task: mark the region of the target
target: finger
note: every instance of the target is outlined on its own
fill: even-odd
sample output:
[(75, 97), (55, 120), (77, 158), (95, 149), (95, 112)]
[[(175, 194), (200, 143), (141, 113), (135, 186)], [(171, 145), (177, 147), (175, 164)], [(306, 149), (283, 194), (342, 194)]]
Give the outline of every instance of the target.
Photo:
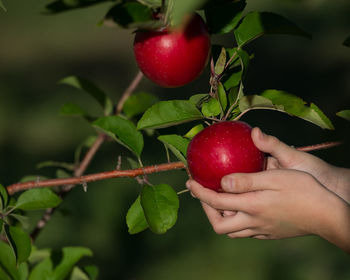
[(191, 191), (195, 197), (197, 197), (200, 201), (204, 202), (214, 208), (219, 210), (242, 211), (246, 211), (251, 203), (248, 198), (244, 197), (240, 195), (235, 195), (228, 193), (219, 193), (210, 189), (206, 188), (202, 186), (194, 180), (190, 180), (185, 184)]
[(251, 226), (251, 220), (250, 216), (244, 213), (239, 212), (235, 215), (231, 216), (223, 217), (219, 211), (213, 208), (209, 205), (205, 203), (202, 203), (203, 209), (207, 216), (214, 230), (218, 234), (227, 234), (229, 233), (243, 230)]
[(284, 167), (288, 167), (292, 162), (294, 163), (299, 158), (300, 152), (293, 147), (289, 146), (282, 142), (278, 138), (263, 133), (259, 128), (256, 127), (252, 129), (251, 136), (254, 143), (257, 148), (263, 152), (268, 153), (272, 156), (276, 158)]
[(234, 194), (242, 193), (274, 189), (274, 186), (271, 181), (274, 175), (270, 172), (266, 171), (265, 172), (251, 173), (236, 173), (228, 175), (223, 177), (221, 181), (221, 185), (224, 192), (229, 193), (236, 193)]
[(233, 238), (244, 238), (257, 236), (255, 235), (257, 234), (255, 230), (251, 229), (245, 229), (240, 231), (234, 232), (227, 234), (228, 237)]

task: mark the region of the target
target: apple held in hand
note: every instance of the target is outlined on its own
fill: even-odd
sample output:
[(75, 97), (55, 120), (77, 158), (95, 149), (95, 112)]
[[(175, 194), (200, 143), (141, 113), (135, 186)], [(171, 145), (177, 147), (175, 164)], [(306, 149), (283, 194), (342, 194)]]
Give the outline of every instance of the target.
[(188, 167), (193, 179), (208, 188), (219, 191), (221, 187), (221, 180), (223, 176), (233, 173), (247, 173), (263, 171), (265, 158), (264, 153), (257, 149), (251, 138), (251, 128), (247, 123), (239, 121), (224, 121), (211, 125), (200, 132), (193, 138), (188, 147), (187, 154)]
[(177, 87), (182, 86), (192, 81), (199, 76), (205, 67), (209, 58), (210, 46), (210, 38), (205, 24), (203, 20), (198, 14), (194, 14), (185, 26), (179, 29), (171, 30), (167, 29), (163, 30), (149, 31), (137, 31), (134, 42), (134, 52), (137, 64), (144, 75), (157, 84), (164, 87)]

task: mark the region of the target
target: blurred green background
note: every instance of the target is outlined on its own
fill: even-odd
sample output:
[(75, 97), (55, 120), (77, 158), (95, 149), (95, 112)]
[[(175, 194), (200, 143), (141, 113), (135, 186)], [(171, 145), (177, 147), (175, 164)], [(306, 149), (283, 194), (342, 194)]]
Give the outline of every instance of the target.
[[(98, 115), (99, 109), (92, 99), (82, 93), (56, 83), (67, 75), (79, 75), (92, 80), (107, 92), (115, 102), (138, 70), (132, 54), (133, 33), (129, 30), (96, 26), (111, 4), (102, 4), (94, 7), (51, 16), (40, 13), (49, 1), (4, 0), (8, 12), (0, 12), (0, 180), (4, 186), (15, 182), (25, 175), (32, 174), (54, 175), (54, 170), (49, 168), (38, 170), (34, 166), (45, 160), (72, 161), (75, 147), (95, 130), (82, 120), (60, 117), (57, 112), (64, 103), (75, 102)], [(37, 240), (37, 246), (58, 248), (71, 245), (90, 247), (94, 252), (93, 259), (84, 261), (96, 263), (100, 268), (100, 279), (319, 279), (350, 279), (349, 256), (337, 248), (316, 237), (307, 237), (277, 241), (233, 240), (214, 234), (198, 202), (186, 193), (181, 196), (178, 223), (166, 235), (158, 236), (148, 231), (134, 236), (128, 235), (125, 219), (126, 212), (141, 188), (132, 178), (90, 183), (87, 194), (78, 186), (66, 199)], [(315, 103), (329, 116), (336, 126), (336, 131), (325, 131), (309, 123), (274, 112), (253, 112), (245, 116), (245, 120), (292, 145), (298, 146), (342, 139), (345, 145), (315, 154), (334, 164), (350, 167), (349, 154), (349, 123), (334, 116), (337, 111), (350, 108), (350, 49), (340, 45), (350, 33), (350, 6), (348, 0), (301, 0), (297, 1), (249, 0), (247, 10), (273, 11), (288, 17), (313, 35), (313, 40), (282, 36), (263, 37), (248, 46), (255, 56), (248, 73), (246, 90), (249, 94), (270, 88), (282, 89)], [(161, 99), (185, 98), (193, 94), (208, 91), (208, 70), (198, 80), (185, 87), (177, 89), (162, 89), (144, 79), (138, 89), (155, 93)], [(128, 152), (111, 142), (104, 145), (88, 169), (89, 173), (113, 169), (117, 163), (118, 156), (122, 154), (125, 169)], [(162, 147), (155, 140), (147, 139), (143, 156), (146, 164), (166, 161)], [(186, 176), (181, 170), (151, 176), (151, 182), (168, 182), (177, 190), (183, 189)], [(233, 41), (232, 34), (223, 38), (213, 37), (214, 41), (230, 46)], [(40, 215), (32, 214), (32, 225)]]

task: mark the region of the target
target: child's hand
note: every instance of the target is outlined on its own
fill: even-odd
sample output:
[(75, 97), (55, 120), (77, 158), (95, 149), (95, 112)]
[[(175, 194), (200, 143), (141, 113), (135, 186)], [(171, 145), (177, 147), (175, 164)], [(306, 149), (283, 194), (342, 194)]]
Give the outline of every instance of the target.
[(299, 151), (294, 148), (287, 145), (279, 140), (275, 137), (262, 133), (259, 128), (254, 128), (252, 131), (252, 139), (257, 147), (260, 150), (271, 155), (267, 160), (267, 169), (289, 169), (303, 171), (313, 176), (322, 184), (330, 190), (340, 196), (350, 204), (350, 170), (348, 169), (335, 167), (327, 163), (319, 158), (308, 153)]

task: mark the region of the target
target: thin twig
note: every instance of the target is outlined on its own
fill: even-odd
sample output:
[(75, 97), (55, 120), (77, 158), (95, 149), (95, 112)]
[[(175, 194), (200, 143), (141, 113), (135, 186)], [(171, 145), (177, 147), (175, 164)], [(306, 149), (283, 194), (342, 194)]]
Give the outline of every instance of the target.
[[(104, 134), (100, 134), (93, 145), (90, 148), (85, 155), (83, 159), (79, 165), (75, 170), (74, 175), (76, 177), (81, 177), (86, 170), (96, 153), (105, 140), (106, 138)], [(124, 104), (127, 99), (137, 87), (141, 80), (143, 75), (141, 72), (138, 72), (134, 79), (131, 82), (122, 95), (117, 105), (116, 114), (120, 114), (123, 108)], [(45, 213), (42, 217), (37, 223), (36, 227), (33, 230), (31, 234), (31, 239), (34, 241), (50, 219), (56, 208), (47, 208)], [(67, 195), (74, 186), (75, 185), (69, 184), (60, 190), (59, 195), (62, 199)], [(83, 182), (84, 186), (87, 182)]]
[(143, 74), (140, 70), (128, 87), (124, 92), (119, 101), (117, 105), (116, 114), (116, 115), (120, 114), (122, 110), (125, 103), (125, 102), (134, 91), (139, 84), (143, 77)]

